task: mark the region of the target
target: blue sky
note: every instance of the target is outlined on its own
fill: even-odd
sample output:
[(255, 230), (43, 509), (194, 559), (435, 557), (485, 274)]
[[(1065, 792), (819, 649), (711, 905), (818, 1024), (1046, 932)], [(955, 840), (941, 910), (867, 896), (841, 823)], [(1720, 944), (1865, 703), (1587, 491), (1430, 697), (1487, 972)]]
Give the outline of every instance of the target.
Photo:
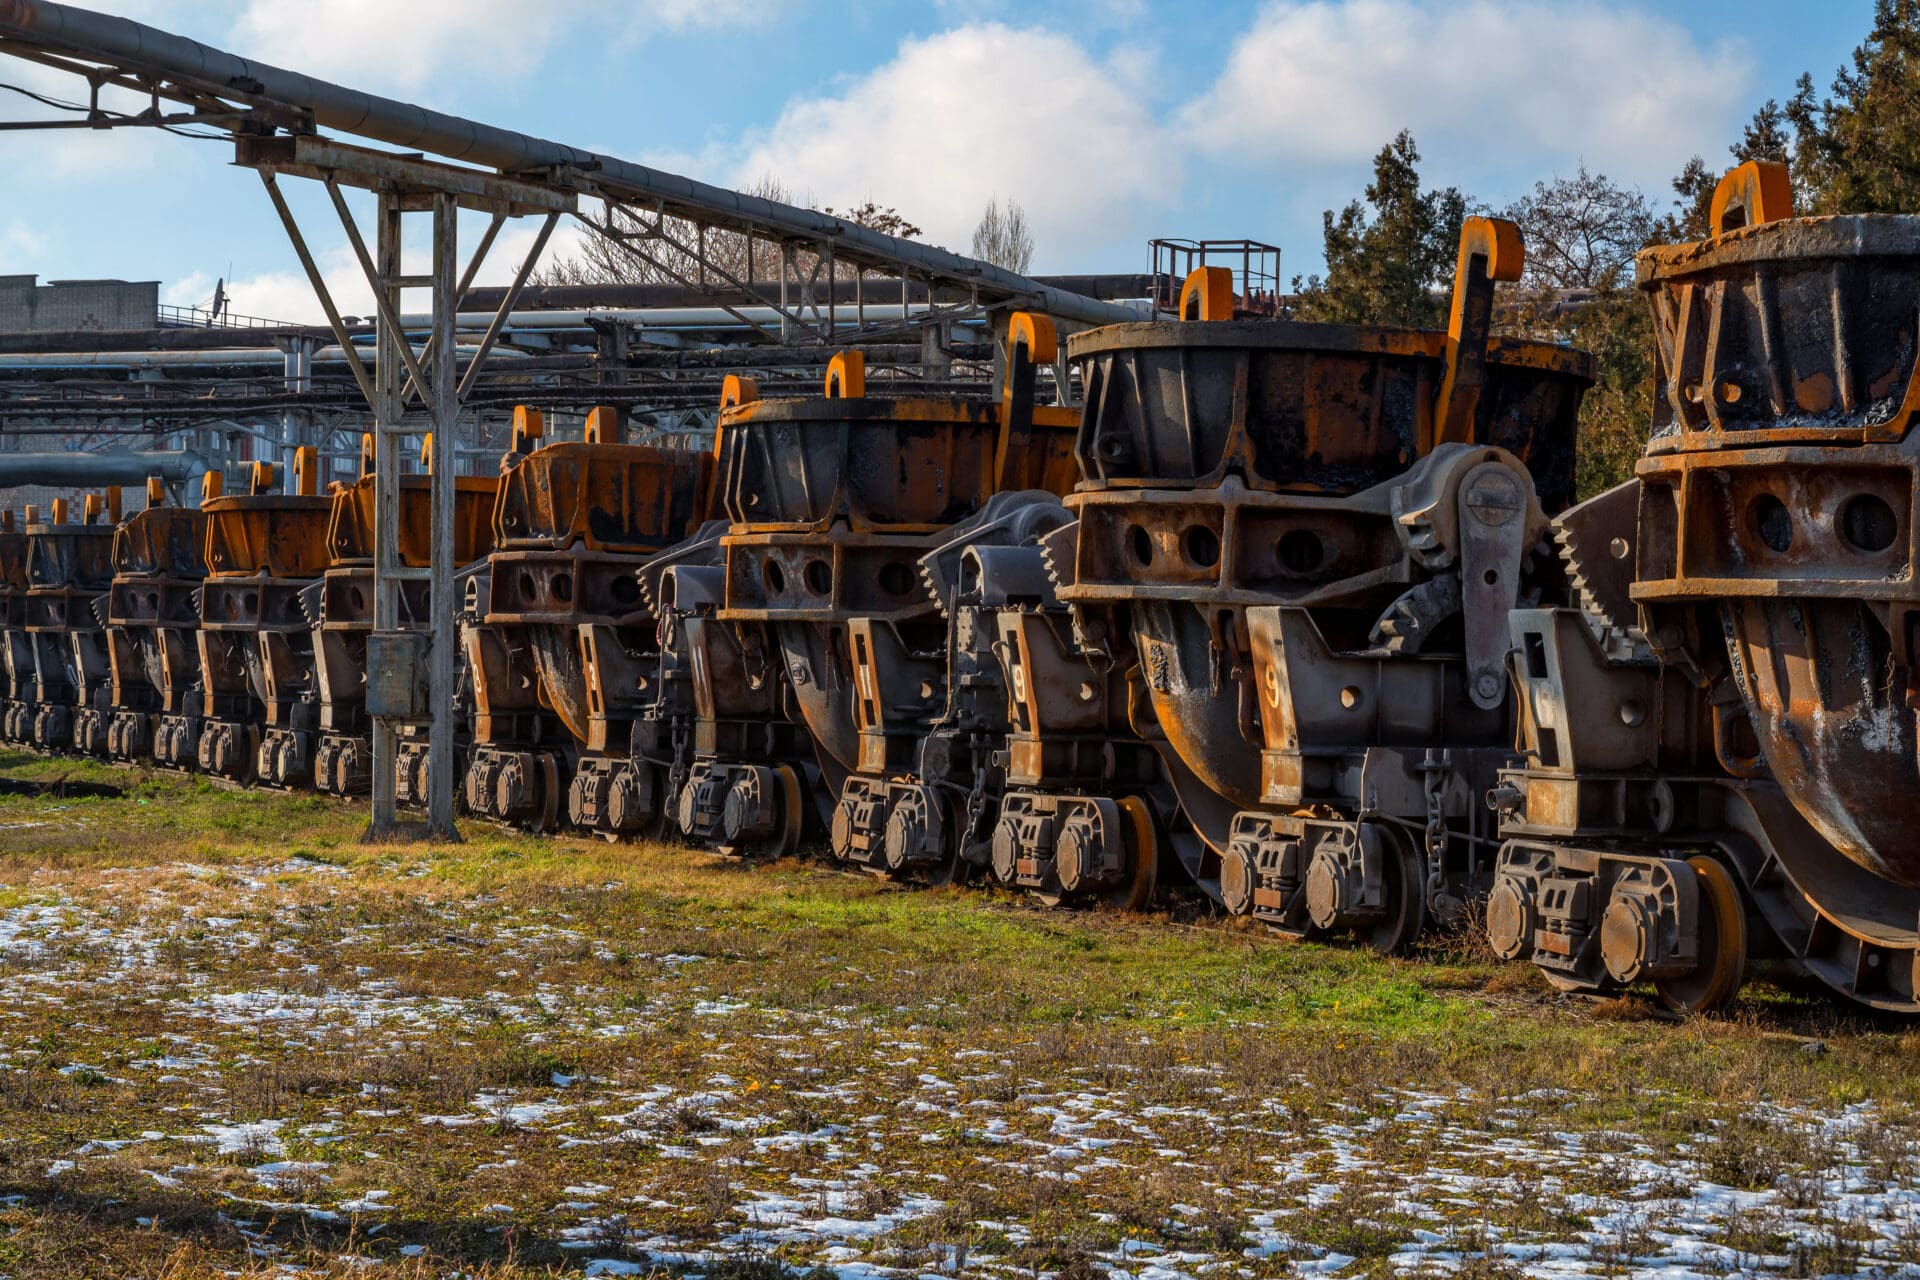
[[(1427, 179), (1496, 205), (1581, 162), (1668, 199), (1667, 180), (1695, 152), (1717, 165), (1753, 108), (1810, 69), (1823, 87), (1869, 26), (1872, 0), (1674, 0), (1666, 4), (1577, 4), (1538, 0), (1261, 0), (1055, 0), (1051, 3), (753, 0), (116, 0), (102, 6), (266, 61), (727, 184), (774, 175), (803, 200), (840, 207), (869, 197), (898, 207), (938, 242), (960, 249), (990, 196), (1019, 199), (1037, 227), (1036, 271), (1144, 270), (1150, 235), (1256, 237), (1281, 245), (1286, 275), (1319, 267), (1319, 213), (1359, 192), (1378, 147), (1403, 124), (1421, 141)], [(217, 145), (126, 130), (121, 133), (0, 134), (10, 197), (0, 208), (0, 273), (161, 279), (167, 301), (196, 302), (227, 276), (237, 310), (298, 320), (318, 317), (260, 185)], [(324, 266), (350, 312), (368, 306), (331, 215), (306, 191), (300, 201)], [(0, 80), (71, 95), (71, 83), (2, 59)], [(484, 279), (506, 276), (532, 233), (505, 239)], [(33, 114), (25, 98), (1, 93), (0, 119)]]

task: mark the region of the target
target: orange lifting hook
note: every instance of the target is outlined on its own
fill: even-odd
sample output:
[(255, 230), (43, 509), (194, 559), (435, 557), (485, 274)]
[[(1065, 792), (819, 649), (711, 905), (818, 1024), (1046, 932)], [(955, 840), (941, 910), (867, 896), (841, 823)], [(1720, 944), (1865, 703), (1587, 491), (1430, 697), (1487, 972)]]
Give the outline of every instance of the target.
[(594, 407), (588, 414), (583, 433), (585, 444), (616, 444), (624, 442), (618, 408), (603, 405)]
[(1791, 177), (1787, 166), (1778, 162), (1757, 160), (1744, 163), (1726, 173), (1715, 188), (1710, 207), (1710, 231), (1715, 236), (1743, 227), (1790, 218), (1794, 214)]
[(999, 429), (994, 458), (993, 483), (996, 490), (1043, 489), (1058, 493), (1071, 488), (1078, 472), (1070, 449), (1079, 426), (1080, 410), (1065, 404), (1036, 405), (1037, 370), (1056, 364), (1061, 350), (1054, 321), (1041, 313), (1015, 312), (1009, 316), (1005, 340), (1004, 379), (1000, 390)]
[(1036, 366), (1053, 364), (1058, 356), (1057, 331), (1050, 317), (1021, 310), (1010, 317), (1007, 339), (1008, 347), (1025, 346), (1028, 360)]
[(1433, 444), (1474, 440), (1474, 420), (1485, 375), (1486, 352), (1491, 326), (1494, 283), (1516, 281), (1521, 277), (1525, 257), (1522, 236), (1516, 224), (1501, 218), (1471, 217), (1464, 220), (1460, 234), (1446, 346), (1446, 363), (1433, 432)]
[(825, 395), (829, 398), (861, 398), (865, 395), (864, 378), (864, 354), (856, 349), (838, 352), (829, 362), (825, 383)]
[(318, 470), (318, 455), (317, 448), (313, 446), (301, 446), (295, 450), (293, 462), (295, 493), (300, 496), (315, 496), (317, 492)]
[(759, 389), (755, 379), (741, 375), (728, 374), (723, 381), (720, 407), (722, 411), (747, 403), (756, 402), (759, 398)]
[[(1232, 320), (1234, 313), (1234, 300), (1231, 269), (1225, 267), (1205, 266), (1193, 270), (1183, 283), (1178, 306), (1178, 318), (1183, 321), (1190, 319), (1211, 322)], [(1190, 302), (1194, 313), (1189, 316)]]
[(530, 452), (544, 435), (544, 416), (539, 409), (524, 405), (517, 405), (513, 414), (510, 451), (517, 454)]

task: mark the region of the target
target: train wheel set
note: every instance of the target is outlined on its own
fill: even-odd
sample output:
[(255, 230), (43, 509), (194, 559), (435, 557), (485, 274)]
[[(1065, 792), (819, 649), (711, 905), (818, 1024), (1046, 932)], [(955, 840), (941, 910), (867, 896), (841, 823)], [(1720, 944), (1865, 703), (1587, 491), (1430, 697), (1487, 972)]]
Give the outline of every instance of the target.
[[(1492, 947), (1571, 991), (1648, 987), (1679, 1011), (1724, 1009), (1755, 960), (1782, 963), (1875, 1010), (1920, 1011), (1920, 593), (1913, 574), (1920, 461), (1920, 217), (1793, 218), (1784, 169), (1748, 163), (1721, 182), (1710, 239), (1644, 251), (1637, 280), (1654, 313), (1659, 391), (1648, 450), (1629, 484), (1575, 503), (1576, 422), (1593, 363), (1565, 345), (1493, 334), (1494, 285), (1518, 278), (1524, 249), (1511, 223), (1466, 221), (1446, 332), (1236, 319), (1228, 273), (1204, 267), (1186, 282), (1178, 319), (1088, 329), (1066, 339), (1082, 406), (1035, 403), (1058, 339), (1044, 317), (1012, 316), (998, 402), (871, 396), (857, 350), (834, 357), (820, 400), (762, 400), (750, 380), (729, 378), (712, 453), (624, 443), (597, 412), (580, 442), (543, 443), (540, 414), (522, 409), (498, 477), (457, 481), (461, 741), (402, 740), (395, 786), (402, 801), (421, 799), (430, 754), (449, 752), (470, 814), (535, 830), (683, 840), (732, 856), (779, 857), (816, 844), (845, 866), (916, 884), (993, 882), (1050, 904), (1135, 909), (1177, 884), (1287, 936), (1344, 938), (1391, 953), (1481, 902)], [(285, 478), (256, 463), (248, 490), (173, 509), (156, 482), (146, 509), (121, 519), (117, 491), (0, 522), (0, 735), (17, 744), (350, 796), (370, 789), (366, 690), (373, 476), (317, 494), (310, 450)], [(428, 563), (425, 477), (402, 483), (401, 563)]]

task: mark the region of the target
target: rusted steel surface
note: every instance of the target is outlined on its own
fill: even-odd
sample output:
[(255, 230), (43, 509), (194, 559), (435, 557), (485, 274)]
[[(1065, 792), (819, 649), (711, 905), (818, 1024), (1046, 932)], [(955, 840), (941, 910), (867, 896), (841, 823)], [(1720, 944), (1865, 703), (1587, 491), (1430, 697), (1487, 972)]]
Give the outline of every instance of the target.
[(1643, 254), (1638, 275), (1654, 309), (1660, 337), (1661, 398), (1655, 439), (1639, 471), (1644, 488), (1637, 599), (1647, 606), (1661, 648), (1679, 652), (1693, 606), (1712, 603), (1726, 632), (1731, 681), (1743, 699), (1767, 770), (1830, 843), (1876, 876), (1920, 888), (1920, 741), (1910, 687), (1920, 594), (1913, 575), (1916, 486), (1920, 449), (1911, 428), (1920, 403), (1912, 296), (1920, 286), (1920, 217), (1862, 216), (1760, 222), (1702, 242)]
[[(1095, 485), (1147, 489), (1212, 488), (1235, 476), (1252, 491), (1350, 493), (1395, 477), (1436, 445), (1448, 336), (1435, 332), (1297, 323), (1231, 321), (1116, 325), (1071, 336), (1067, 347), (1085, 377), (1087, 411), (1077, 449), (1087, 477)], [(1506, 448), (1527, 463), (1549, 508), (1564, 506), (1573, 496), (1573, 439), (1566, 429), (1593, 374), (1590, 356), (1551, 344), (1495, 339), (1486, 346), (1486, 384), (1474, 410), (1470, 441)]]
[[(374, 476), (369, 472), (352, 483), (334, 486), (327, 536), (330, 565), (319, 583), (303, 592), (303, 608), (314, 630), (318, 736), (314, 750), (313, 779), (317, 790), (342, 795), (358, 795), (370, 790), (372, 757), (371, 724), (367, 711), (367, 645), (374, 618)], [(454, 556), (456, 589), (465, 589), (461, 571), (486, 557), (493, 547), (493, 519), (500, 481), (496, 476), (455, 477)], [(430, 564), (430, 475), (401, 476), (398, 560), (403, 567), (424, 568)], [(402, 744), (396, 763), (398, 799), (407, 804), (425, 798), (425, 743), (410, 738)], [(428, 619), (430, 603), (426, 581), (410, 578), (400, 583), (402, 619)], [(456, 714), (466, 721), (466, 688), (456, 693)]]
[[(1073, 450), (1079, 411), (1036, 403), (1038, 371), (1056, 358), (1056, 336), (1045, 319), (1017, 313), (1007, 325), (1005, 384), (999, 406), (946, 415), (945, 429), (929, 434), (924, 424), (941, 421), (931, 406), (885, 407), (897, 424), (883, 433), (886, 471), (907, 478), (947, 479), (949, 488), (899, 493), (887, 509), (860, 497), (871, 481), (836, 479), (835, 519), (813, 496), (816, 476), (845, 476), (873, 453), (859, 439), (884, 417), (832, 395), (812, 415), (857, 424), (841, 438), (819, 434), (805, 478), (770, 501), (738, 488), (729, 535), (728, 613), (746, 636), (771, 619), (793, 696), (821, 748), (818, 765), (829, 792), (842, 772), (828, 833), (836, 857), (874, 872), (937, 882), (989, 875), (1055, 902), (1071, 898), (1142, 906), (1156, 885), (1165, 833), (1178, 825), (1177, 805), (1153, 754), (1125, 725), (1126, 681), (1091, 669), (1045, 572), (1039, 540), (1072, 518), (1059, 501), (1079, 477)], [(753, 434), (766, 409), (734, 415), (748, 435), (734, 455), (750, 463), (776, 456), (774, 442)], [(769, 526), (757, 517), (767, 508), (790, 523)]]
[(46, 521), (29, 521), (25, 530), (27, 583), (22, 624), (30, 648), (33, 672), (33, 708), (25, 739), (44, 749), (70, 749), (89, 754), (105, 753), (105, 722), (109, 680), (103, 599), (112, 578), (111, 553), (119, 494), (110, 490), (113, 512), (109, 517), (98, 495), (87, 495), (80, 521), (69, 521), (66, 501), (55, 499)]
[(1916, 735), (1910, 695), (1915, 327), (1912, 299), (1920, 266), (1920, 219), (1888, 217), (1789, 219), (1791, 186), (1780, 167), (1754, 162), (1727, 176), (1714, 197), (1714, 237), (1642, 253), (1637, 273), (1654, 311), (1660, 391), (1653, 437), (1635, 481), (1563, 515), (1558, 536), (1574, 590), (1573, 608), (1512, 613), (1521, 761), (1493, 793), (1507, 839), (1488, 907), (1489, 934), (1501, 955), (1529, 957), (1563, 987), (1606, 991), (1648, 979), (1675, 1008), (1712, 1009), (1733, 999), (1749, 956), (1782, 956), (1861, 1005), (1920, 1011), (1920, 844), (1916, 844)]
[(650, 554), (684, 538), (705, 519), (711, 484), (711, 461), (706, 455), (639, 445), (567, 442), (547, 445), (524, 456), (502, 476), (493, 516), (495, 544), (502, 549), (579, 547), (590, 553)]
[(26, 534), (16, 525), (13, 511), (0, 512), (0, 647), (0, 665), (4, 670), (4, 699), (0, 699), (0, 738), (17, 743), (31, 742), (33, 682), (32, 645), (24, 629), (26, 591), (28, 587)]
[(745, 661), (773, 678), (816, 749), (812, 760), (785, 761), (771, 778), (716, 756), (696, 766), (703, 789), (692, 792), (693, 833), (725, 836), (734, 818), (756, 818), (782, 841), (796, 838), (797, 824), (765, 799), (802, 781), (822, 792), (830, 805), (829, 835), (836, 856), (873, 870), (940, 880), (987, 868), (1004, 785), (1004, 767), (993, 755), (1009, 728), (1003, 673), (993, 651), (992, 613), (978, 599), (959, 603), (940, 594), (969, 552), (1025, 546), (1066, 518), (1056, 499), (1076, 478), (1071, 446), (1079, 415), (1034, 403), (1037, 368), (1053, 359), (1056, 337), (1046, 320), (1019, 314), (1009, 320), (1007, 381), (1000, 404), (864, 398), (858, 363), (838, 360), (823, 401), (741, 402), (726, 410), (719, 451), (731, 525), (722, 543), (726, 569), (723, 620), (733, 624)]
[(1070, 519), (1054, 494), (1025, 490), (994, 494), (975, 515), (951, 527), (917, 563), (916, 586), (922, 600), (939, 611), (916, 626), (901, 626), (884, 616), (856, 616), (846, 623), (851, 666), (852, 717), (858, 745), (852, 771), (841, 789), (830, 829), (838, 857), (891, 875), (949, 879), (987, 868), (1004, 785), (1003, 768), (993, 757), (1008, 729), (1004, 674), (993, 651), (995, 611), (1005, 602), (1004, 593), (1039, 570), (1036, 538)]
[[(1245, 609), (1266, 603), (1313, 609), (1337, 646), (1364, 649), (1396, 604), (1412, 625), (1431, 602), (1444, 619), (1459, 610), (1451, 598), (1430, 602), (1410, 593), (1434, 575), (1422, 558), (1452, 559), (1448, 540), (1459, 536), (1458, 488), (1473, 465), (1493, 458), (1515, 477), (1514, 499), (1530, 509), (1527, 548), (1545, 527), (1539, 506), (1520, 479), (1528, 474), (1511, 453), (1458, 453), (1465, 446), (1451, 446), (1423, 464), (1426, 471), (1344, 495), (1312, 491), (1296, 494), (1253, 488), (1236, 472), (1211, 485), (1158, 489), (1085, 487), (1068, 499), (1080, 523), (1051, 544), (1064, 600), (1077, 607), (1088, 641), (1143, 665), (1157, 718), (1173, 749), (1208, 788), (1241, 808), (1257, 802), (1259, 794), (1254, 675)], [(1405, 518), (1395, 507), (1437, 489), (1453, 493), (1455, 510), (1446, 510), (1446, 499), (1424, 500)], [(1558, 420), (1561, 431), (1571, 439), (1573, 402)]]
[[(1846, 857), (1800, 813), (1768, 770), (1743, 705), (1716, 608), (1700, 605), (1660, 657), (1638, 626), (1586, 601), (1588, 607), (1513, 612), (1514, 667), (1521, 703), (1517, 742), (1525, 764), (1505, 772), (1493, 795), (1505, 838), (1487, 911), (1490, 938), (1501, 956), (1529, 958), (1561, 986), (1603, 992), (1648, 979), (1673, 1007), (1695, 1011), (1723, 1006), (1737, 993), (1748, 956), (1787, 958), (1859, 1004), (1904, 1011), (1920, 1009), (1915, 996), (1920, 891), (1874, 874)], [(1637, 537), (1630, 503), (1621, 522), (1586, 534), (1630, 549)], [(1638, 615), (1679, 627), (1672, 605)]]
[(954, 400), (821, 399), (749, 401), (727, 410), (718, 450), (723, 499), (729, 519), (736, 525), (778, 527), (784, 530), (825, 531), (839, 523), (855, 534), (937, 530), (971, 514), (991, 491), (999, 422), (993, 405)]
[[(327, 550), (331, 568), (372, 563), (374, 555), (374, 479), (369, 473), (350, 485), (336, 486), (327, 531)], [(494, 514), (501, 480), (491, 476), (459, 476), (455, 477), (454, 564), (463, 566), (486, 556), (494, 546)], [(400, 481), (400, 530), (397, 548), (399, 564), (409, 567), (426, 567), (430, 562), (430, 475), (404, 475)]]
[(1157, 885), (1170, 839), (1187, 837), (1155, 751), (1130, 730), (1127, 708), (1134, 689), (1125, 674), (1095, 665), (1074, 641), (1070, 619), (1053, 590), (1038, 539), (1072, 518), (1053, 496), (1015, 492), (995, 496), (977, 529), (958, 528), (948, 543), (923, 559), (923, 574), (949, 625), (941, 712), (931, 723), (906, 776), (895, 783), (879, 846), (889, 871), (952, 858), (961, 870), (1029, 891), (1046, 903), (1099, 901), (1129, 909), (1145, 906)]
[[(735, 627), (718, 620), (726, 592), (721, 540), (728, 525), (716, 519), (685, 544), (648, 561), (637, 570), (643, 593), (657, 621), (658, 664), (641, 685), (646, 702), (632, 729), (630, 747), (633, 775), (609, 796), (610, 821), (621, 833), (673, 829), (724, 847), (751, 845), (788, 850), (802, 823), (782, 821), (813, 745), (792, 703), (788, 686), (759, 654), (749, 656)], [(736, 778), (728, 774), (724, 762), (752, 762), (761, 770), (734, 800), (731, 820), (727, 808)], [(761, 807), (748, 813), (749, 800)]]
[(283, 478), (271, 464), (256, 463), (249, 492), (205, 498), (207, 576), (201, 588), (199, 645), (203, 703), (195, 760), (201, 770), (242, 782), (260, 781), (283, 787), (311, 784), (313, 735), (317, 726), (312, 630), (300, 594), (316, 584), (329, 565), (326, 536), (333, 500), (313, 492), (313, 453), (303, 449), (292, 492), (281, 492)]
[(196, 594), (205, 576), (205, 516), (199, 509), (164, 506), (164, 487), (152, 486), (147, 508), (129, 517), (119, 527), (112, 546), (113, 577), (106, 607), (112, 686), (106, 749), (113, 758), (191, 768), (202, 707), (197, 640), (201, 612)]
[(686, 540), (704, 523), (713, 485), (713, 458), (701, 453), (591, 440), (520, 449), (503, 472), (493, 516), (494, 547), (485, 572), (472, 578), (475, 623), (465, 634), (476, 726), (464, 794), (470, 809), (487, 816), (548, 829), (566, 823), (610, 835), (616, 783), (626, 777), (633, 724), (649, 700), (642, 684), (657, 663), (656, 624), (634, 572), (645, 560)]
[(1517, 234), (1485, 220), (1472, 220), (1463, 238), (1450, 332), (1230, 322), (1116, 326), (1070, 340), (1088, 395), (1077, 447), (1086, 482), (1066, 500), (1079, 520), (1047, 540), (1048, 559), (1085, 645), (1136, 676), (1146, 697), (1133, 716), (1142, 737), (1158, 744), (1187, 814), (1217, 858), (1219, 891), (1227, 906), (1288, 930), (1352, 928), (1388, 950), (1406, 944), (1428, 910), (1450, 911), (1490, 873), (1480, 849), (1493, 831), (1480, 797), (1492, 783), (1508, 736), (1505, 613), (1525, 593), (1552, 586), (1558, 569), (1533, 563), (1550, 511), (1571, 497), (1575, 415), (1593, 371), (1589, 356), (1547, 344), (1488, 337), (1492, 281), (1518, 270)]
[[(827, 398), (820, 400), (747, 401), (723, 412), (718, 450), (729, 531), (722, 540), (726, 597), (719, 618), (736, 629), (744, 659), (755, 676), (784, 678), (788, 704), (811, 738), (815, 759), (779, 762), (782, 773), (762, 777), (744, 762), (708, 760), (690, 813), (696, 835), (727, 844), (726, 797), (732, 796), (740, 830), (768, 829), (789, 840), (803, 817), (782, 808), (782, 798), (801, 785), (835, 803), (848, 774), (861, 767), (862, 732), (855, 708), (852, 620), (864, 619), (907, 653), (939, 653), (945, 628), (919, 579), (918, 564), (945, 526), (975, 513), (991, 494), (1000, 435), (995, 407), (961, 401)], [(934, 689), (915, 680), (903, 700), (886, 703), (878, 736), (908, 739), (934, 708)]]
[(1703, 241), (1649, 249), (1638, 258), (1637, 279), (1652, 305), (1656, 336), (1656, 404), (1651, 455), (1802, 442), (1858, 444), (1904, 440), (1920, 407), (1920, 385), (1916, 385), (1913, 298), (1920, 287), (1920, 220), (1905, 215), (1850, 215), (1760, 222)]

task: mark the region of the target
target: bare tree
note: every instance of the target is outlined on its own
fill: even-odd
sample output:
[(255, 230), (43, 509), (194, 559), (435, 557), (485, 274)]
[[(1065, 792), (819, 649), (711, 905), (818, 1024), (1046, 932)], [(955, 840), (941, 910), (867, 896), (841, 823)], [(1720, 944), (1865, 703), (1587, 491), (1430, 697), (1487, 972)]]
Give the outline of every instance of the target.
[[(557, 260), (534, 276), (537, 284), (566, 285), (681, 283), (725, 289), (733, 281), (746, 282), (776, 280), (780, 271), (780, 245), (738, 232), (700, 229), (695, 223), (604, 205), (584, 218), (598, 233), (585, 240), (577, 254)], [(825, 207), (821, 213), (908, 240), (923, 235), (923, 230), (892, 207), (883, 207), (870, 199), (858, 207), (841, 210)], [(749, 194), (786, 205), (795, 203), (791, 190), (770, 174), (744, 190)], [(805, 276), (814, 272), (818, 256), (801, 250), (795, 254), (795, 269)], [(854, 279), (854, 267), (836, 262), (833, 276), (844, 281)]]
[[(617, 206), (601, 206), (595, 215), (582, 217), (600, 231), (612, 230), (615, 234), (593, 234), (584, 240), (577, 254), (555, 260), (535, 276), (537, 283), (548, 285), (641, 284), (702, 282), (724, 286), (720, 271), (744, 281), (755, 275), (765, 279), (777, 276), (778, 248), (736, 232), (708, 230), (703, 236), (697, 225), (673, 217), (660, 220)], [(745, 189), (747, 193), (781, 203), (792, 203), (791, 191), (769, 174)]]
[(1023, 209), (1019, 203), (1010, 199), (1003, 206), (997, 197), (991, 199), (972, 237), (971, 256), (1023, 275), (1030, 269), (1035, 246)]
[[(1502, 212), (1521, 227), (1527, 254), (1522, 282), (1503, 291), (1502, 326), (1570, 342), (1596, 356), (1598, 380), (1582, 401), (1577, 450), (1577, 475), (1581, 496), (1589, 496), (1628, 478), (1644, 449), (1653, 407), (1652, 332), (1648, 309), (1631, 287), (1633, 255), (1648, 244), (1673, 233), (1674, 221), (1658, 214), (1649, 198), (1636, 188), (1617, 184), (1582, 165), (1573, 177), (1537, 183), (1532, 191)], [(1575, 304), (1567, 299), (1568, 290), (1587, 295)]]
[(1519, 225), (1525, 238), (1525, 284), (1535, 289), (1611, 290), (1626, 282), (1635, 254), (1655, 238), (1660, 223), (1648, 198), (1637, 189), (1612, 182), (1604, 174), (1592, 173), (1583, 162), (1574, 177), (1536, 183), (1532, 192), (1510, 205), (1502, 215)]

